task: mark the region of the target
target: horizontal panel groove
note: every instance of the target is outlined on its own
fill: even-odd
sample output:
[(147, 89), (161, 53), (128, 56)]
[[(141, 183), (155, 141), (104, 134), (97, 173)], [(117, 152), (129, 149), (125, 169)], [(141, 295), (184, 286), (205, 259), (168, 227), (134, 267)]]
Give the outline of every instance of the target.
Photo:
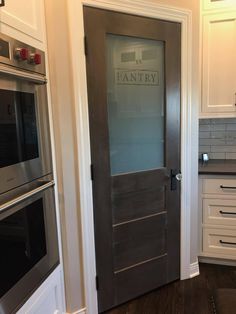
[(116, 177), (119, 177), (125, 175), (131, 175), (136, 176), (140, 174), (148, 175), (152, 173), (154, 171), (166, 170), (166, 167), (158, 167), (160, 168), (155, 168), (147, 170), (141, 170), (133, 172), (127, 172), (119, 174), (112, 175), (112, 178), (116, 179)]
[(161, 211), (161, 212), (154, 214), (142, 217), (135, 219), (129, 220), (121, 223), (113, 224), (113, 228), (123, 225), (130, 223), (139, 221), (147, 219), (158, 216), (162, 215), (167, 213), (167, 211)]
[(167, 256), (166, 252), (165, 254), (155, 257), (152, 258), (141, 262), (139, 263), (134, 264), (130, 266), (120, 269), (114, 272), (114, 274), (117, 274), (128, 270), (142, 265), (152, 261), (157, 260), (163, 257)]
[(155, 188), (155, 190), (152, 186), (148, 186), (141, 188), (137, 188), (137, 190), (132, 190), (125, 192), (127, 191), (116, 191), (113, 187), (112, 192), (112, 197), (115, 198), (125, 195), (131, 195), (138, 192), (140, 193), (144, 192), (151, 191), (153, 190), (153, 192), (161, 190), (164, 192), (166, 187), (168, 183), (169, 182), (165, 182), (162, 184), (161, 182), (159, 186), (158, 183)]

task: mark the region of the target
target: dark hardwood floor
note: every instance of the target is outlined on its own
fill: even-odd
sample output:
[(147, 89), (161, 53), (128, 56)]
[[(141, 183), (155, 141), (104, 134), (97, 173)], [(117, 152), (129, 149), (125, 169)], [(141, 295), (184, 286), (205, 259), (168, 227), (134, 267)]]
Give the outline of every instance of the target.
[(200, 264), (200, 275), (192, 279), (183, 281), (177, 281), (138, 298), (105, 313), (108, 314), (212, 314), (214, 313), (212, 300), (215, 289), (220, 288), (236, 288), (236, 267), (214, 265), (212, 264)]

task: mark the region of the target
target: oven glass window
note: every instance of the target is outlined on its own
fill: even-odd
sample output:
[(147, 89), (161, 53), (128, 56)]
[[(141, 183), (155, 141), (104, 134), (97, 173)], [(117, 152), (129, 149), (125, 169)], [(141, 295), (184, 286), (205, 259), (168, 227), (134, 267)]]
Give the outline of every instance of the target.
[(0, 97), (1, 101), (0, 106), (0, 167), (4, 167), (39, 157), (37, 129), (35, 106), (35, 97), (33, 93), (29, 93), (9, 90), (0, 90)]
[(15, 213), (0, 221), (0, 249), (1, 253), (0, 264), (0, 298), (20, 280), (31, 268), (47, 254), (45, 229), (43, 205), (43, 199), (39, 199)]

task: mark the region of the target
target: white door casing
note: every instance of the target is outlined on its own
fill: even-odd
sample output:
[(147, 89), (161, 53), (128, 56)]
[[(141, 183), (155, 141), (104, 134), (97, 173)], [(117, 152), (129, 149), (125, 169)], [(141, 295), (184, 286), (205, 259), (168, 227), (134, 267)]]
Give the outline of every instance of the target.
[(181, 170), (183, 178), (181, 184), (181, 279), (186, 279), (191, 277), (190, 254), (190, 217), (192, 202), (194, 202), (191, 197), (192, 173), (194, 174), (194, 167), (198, 167), (192, 161), (192, 145), (197, 139), (195, 134), (192, 129), (192, 116), (191, 112), (192, 100), (192, 15), (191, 11), (153, 3), (141, 0), (72, 0), (67, 2), (70, 40), (71, 44), (71, 55), (73, 62), (73, 72), (74, 100), (76, 117), (77, 135), (77, 145), (79, 160), (79, 168), (81, 215), (84, 276), (86, 312), (92, 314), (97, 313), (97, 296), (95, 282), (96, 270), (94, 236), (93, 213), (92, 188), (92, 183), (90, 177), (90, 145), (87, 92), (86, 73), (86, 63), (84, 51), (83, 5), (149, 17), (181, 23), (182, 27), (182, 37), (181, 76), (182, 80), (181, 91)]

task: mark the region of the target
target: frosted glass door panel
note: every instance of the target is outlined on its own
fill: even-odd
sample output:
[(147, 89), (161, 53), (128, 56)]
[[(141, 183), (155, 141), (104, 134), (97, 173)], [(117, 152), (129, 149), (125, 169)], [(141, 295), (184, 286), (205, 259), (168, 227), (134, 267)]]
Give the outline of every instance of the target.
[(164, 109), (164, 43), (160, 41), (149, 40), (123, 36), (111, 35), (107, 35), (107, 85), (108, 115), (111, 175), (148, 170), (164, 167), (164, 128), (165, 124)]

